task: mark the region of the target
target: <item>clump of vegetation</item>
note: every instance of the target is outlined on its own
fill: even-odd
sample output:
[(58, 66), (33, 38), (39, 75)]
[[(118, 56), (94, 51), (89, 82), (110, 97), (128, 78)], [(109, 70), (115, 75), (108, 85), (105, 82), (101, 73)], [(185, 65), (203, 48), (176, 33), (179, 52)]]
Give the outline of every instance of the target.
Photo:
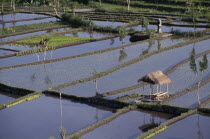
[(73, 27), (80, 27), (87, 28), (91, 26), (91, 24), (93, 24), (91, 21), (85, 20), (84, 21), (83, 17), (77, 16), (75, 16), (69, 13), (64, 13), (63, 15), (62, 13), (61, 19), (62, 17), (62, 21), (66, 22), (72, 26)]
[(98, 7), (100, 8), (97, 8), (93, 11), (98, 12), (103, 12), (104, 13), (108, 11), (104, 8), (102, 7)]
[(208, 35), (208, 33), (204, 32), (194, 32), (190, 31), (186, 32), (183, 32), (179, 30), (171, 30), (170, 34), (171, 32), (174, 36), (183, 37), (202, 37), (206, 35)]
[(0, 34), (3, 35), (11, 35), (15, 34), (28, 32), (32, 31), (41, 30), (49, 28), (58, 27), (66, 26), (66, 25), (60, 22), (50, 22), (48, 23), (42, 23), (36, 24), (24, 25), (16, 26), (12, 27), (0, 28)]

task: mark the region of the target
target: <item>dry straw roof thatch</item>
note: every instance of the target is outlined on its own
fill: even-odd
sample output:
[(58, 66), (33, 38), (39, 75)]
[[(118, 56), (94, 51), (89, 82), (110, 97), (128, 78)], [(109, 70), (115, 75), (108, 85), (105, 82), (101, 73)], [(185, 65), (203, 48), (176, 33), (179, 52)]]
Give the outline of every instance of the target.
[(159, 84), (160, 85), (170, 83), (171, 81), (167, 76), (162, 73), (162, 71), (158, 71), (160, 70), (153, 72), (152, 72), (143, 77), (138, 80), (139, 83), (141, 81), (146, 82), (152, 84)]

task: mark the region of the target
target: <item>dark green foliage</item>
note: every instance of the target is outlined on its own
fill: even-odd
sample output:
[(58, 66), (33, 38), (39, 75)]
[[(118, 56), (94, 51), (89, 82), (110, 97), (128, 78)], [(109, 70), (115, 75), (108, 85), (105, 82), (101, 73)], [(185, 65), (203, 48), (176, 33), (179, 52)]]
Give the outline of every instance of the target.
[[(88, 97), (90, 98), (83, 97), (73, 96), (75, 95), (62, 94), (62, 97), (65, 98), (72, 99), (70, 100), (75, 101), (88, 104), (93, 105), (97, 105), (106, 107), (116, 109), (120, 109), (129, 105), (128, 103), (118, 101), (114, 100), (108, 100), (103, 98), (97, 97)], [(59, 97), (60, 93), (55, 91), (46, 91), (42, 92), (42, 93), (51, 95)]]
[(181, 115), (179, 114), (187, 112), (191, 109), (189, 108), (185, 108), (173, 106), (168, 105), (154, 104), (137, 104), (138, 108), (148, 110), (159, 112), (169, 113), (175, 115)]
[(202, 61), (199, 61), (200, 71), (200, 72), (204, 72), (208, 67), (208, 62), (207, 55), (204, 55)]
[(76, 1), (80, 4), (85, 4), (85, 5), (89, 4), (90, 0), (73, 0)]
[(193, 48), (190, 55), (190, 67), (192, 71), (196, 74), (197, 72), (197, 68), (195, 60), (195, 48)]
[(84, 27), (84, 28), (88, 27), (92, 24), (94, 24), (92, 22), (87, 20), (83, 20), (83, 18), (78, 16), (75, 16), (69, 13), (65, 13), (61, 15), (63, 16), (61, 17), (63, 21), (68, 23), (73, 27)]
[(198, 111), (202, 113), (210, 114), (210, 109), (208, 108), (198, 108)]
[(208, 33), (202, 32), (193, 32), (191, 31), (187, 32), (183, 32), (179, 30), (171, 30), (170, 34), (171, 32), (174, 36), (183, 37), (202, 37), (206, 35), (208, 35)]
[(93, 11), (98, 12), (100, 12), (105, 13), (106, 11), (106, 9), (102, 7), (98, 7), (100, 8), (97, 8)]
[(144, 27), (145, 28), (148, 33), (149, 31), (149, 27), (148, 29), (149, 21), (147, 17), (143, 17), (141, 23), (142, 27)]
[(23, 88), (13, 87), (6, 85), (2, 83), (0, 83), (0, 90), (6, 92), (8, 92), (14, 94), (21, 95), (25, 95), (30, 94), (35, 92), (32, 90), (25, 89)]

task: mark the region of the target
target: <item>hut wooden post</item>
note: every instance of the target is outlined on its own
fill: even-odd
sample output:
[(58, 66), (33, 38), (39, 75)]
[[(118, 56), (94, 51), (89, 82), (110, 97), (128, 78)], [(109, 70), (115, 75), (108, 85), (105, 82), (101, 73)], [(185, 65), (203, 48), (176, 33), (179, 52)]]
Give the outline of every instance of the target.
[(159, 85), (159, 92), (161, 92), (161, 85)]
[(150, 99), (151, 101), (152, 89), (152, 85), (150, 83)]
[[(154, 97), (154, 98), (160, 100), (158, 99), (163, 99), (165, 95), (168, 95), (168, 82), (169, 83), (172, 81), (165, 75), (160, 71), (154, 71), (156, 72), (152, 72), (143, 77), (138, 80), (138, 82), (142, 81), (150, 84), (150, 99), (152, 102), (151, 98), (152, 99), (153, 90), (153, 86), (151, 85), (156, 84), (157, 84), (156, 88), (157, 88), (156, 92), (158, 93), (154, 95), (157, 95), (155, 96)], [(161, 85), (162, 85), (165, 84), (167, 85), (166, 87), (167, 91), (166, 93), (165, 89), (164, 87), (164, 92), (162, 92)]]

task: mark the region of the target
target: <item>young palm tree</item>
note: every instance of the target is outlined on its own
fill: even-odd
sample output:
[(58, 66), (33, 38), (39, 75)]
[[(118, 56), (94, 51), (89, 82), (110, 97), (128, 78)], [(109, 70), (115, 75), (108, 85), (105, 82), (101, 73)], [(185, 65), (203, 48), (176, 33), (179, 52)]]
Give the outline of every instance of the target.
[(130, 0), (126, 0), (128, 8), (128, 12), (130, 9)]
[[(205, 71), (208, 67), (208, 62), (207, 55), (204, 55), (202, 60), (200, 61), (199, 62), (199, 66), (200, 78), (198, 82), (197, 83), (197, 89), (196, 94), (197, 92), (198, 105), (200, 105), (200, 98), (199, 91), (200, 83), (201, 83), (203, 79), (202, 80), (203, 76), (203, 72), (205, 72)], [(197, 66), (195, 60), (195, 48), (193, 48), (190, 55), (190, 67), (193, 73), (197, 75), (198, 73)]]

